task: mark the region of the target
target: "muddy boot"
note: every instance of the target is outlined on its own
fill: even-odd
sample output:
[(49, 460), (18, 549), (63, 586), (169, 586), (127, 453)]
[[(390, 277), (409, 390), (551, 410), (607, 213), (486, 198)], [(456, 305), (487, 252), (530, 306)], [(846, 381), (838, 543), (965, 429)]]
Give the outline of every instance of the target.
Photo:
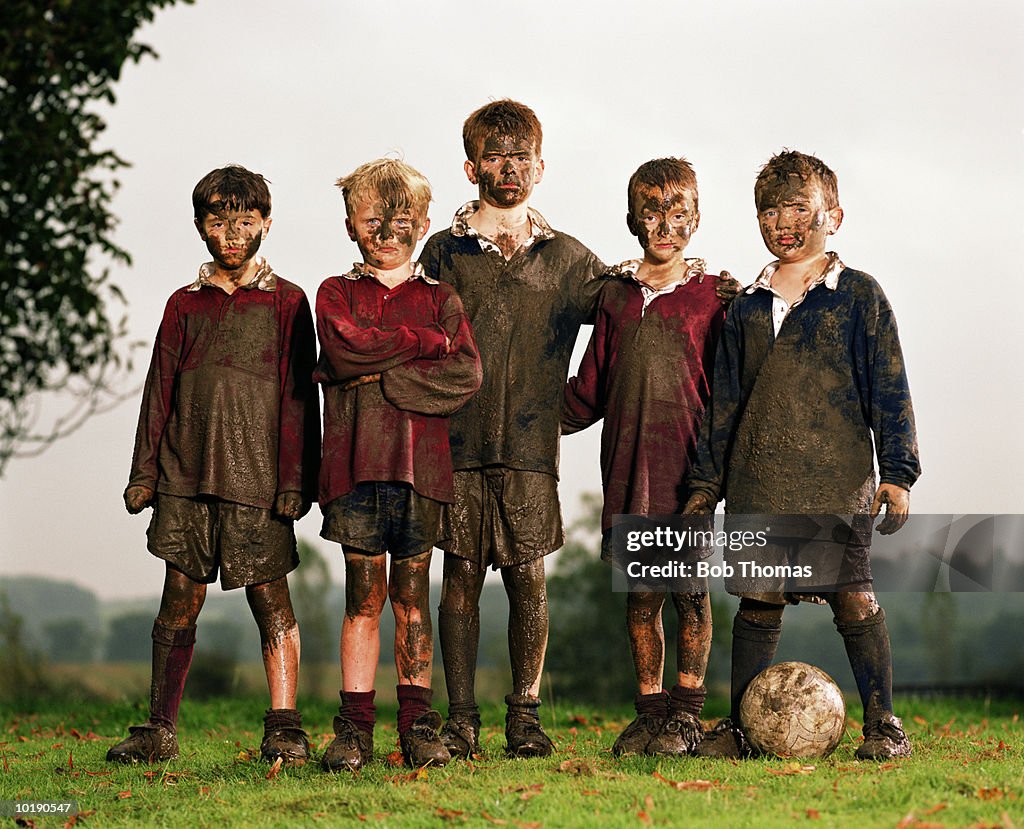
[(706, 696), (706, 689), (702, 686), (693, 688), (676, 684), (669, 693), (668, 715), (660, 733), (652, 739), (648, 747), (648, 754), (677, 756), (693, 753), (704, 737), (704, 731), (699, 718)]
[(890, 712), (885, 712), (880, 719), (864, 723), (863, 729), (864, 741), (855, 753), (856, 758), (862, 760), (885, 760), (898, 757), (910, 756), (912, 751), (911, 744), (902, 727), (902, 722)]
[(267, 709), (264, 719), (264, 735), (260, 749), (261, 757), (268, 762), (273, 763), (280, 758), (285, 764), (301, 766), (309, 759), (310, 751), (308, 736), (301, 726), (301, 713), (293, 709)]
[(616, 757), (632, 754), (645, 754), (649, 743), (661, 729), (668, 715), (668, 694), (664, 691), (650, 694), (637, 694), (634, 701), (637, 716), (618, 737), (612, 747), (612, 755)]
[(414, 768), (419, 768), (427, 765), (444, 766), (451, 760), (451, 756), (441, 739), (438, 732), (442, 724), (442, 718), (438, 712), (431, 710), (416, 719), (410, 728), (399, 735), (400, 746), (406, 764)]
[(646, 754), (649, 742), (660, 732), (665, 722), (664, 717), (655, 714), (643, 713), (637, 716), (623, 731), (615, 741), (612, 747), (612, 755), (618, 757), (633, 754)]
[(479, 741), (481, 722), (478, 712), (474, 706), (473, 711), (455, 711), (450, 708), (448, 720), (444, 723), (439, 735), (451, 758), (467, 760), (481, 752)]
[(151, 763), (176, 759), (180, 755), (175, 733), (164, 725), (147, 722), (142, 725), (129, 727), (130, 736), (108, 749), (106, 756), (107, 762), (130, 763), (142, 762)]
[(539, 721), (538, 710), (541, 703), (539, 699), (528, 696), (507, 695), (505, 701), (508, 707), (506, 718), (506, 752), (509, 756), (521, 758), (544, 757), (550, 756), (554, 749), (553, 743), (543, 730)]
[(321, 767), (327, 771), (357, 771), (373, 759), (373, 735), (357, 726), (352, 720), (341, 716), (336, 716), (333, 721), (335, 738), (325, 751), (321, 759)]
[(687, 712), (678, 712), (670, 715), (659, 732), (650, 742), (647, 748), (647, 753), (654, 755), (679, 756), (693, 753), (704, 739), (704, 730), (698, 718)]
[(724, 718), (710, 731), (705, 734), (704, 738), (692, 753), (696, 756), (709, 758), (744, 759), (753, 756), (753, 751), (741, 728), (729, 718)]

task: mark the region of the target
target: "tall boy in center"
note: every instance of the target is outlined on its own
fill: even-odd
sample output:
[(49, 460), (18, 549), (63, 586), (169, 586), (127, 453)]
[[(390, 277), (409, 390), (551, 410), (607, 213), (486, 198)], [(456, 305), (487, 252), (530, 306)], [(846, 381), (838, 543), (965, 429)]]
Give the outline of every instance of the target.
[(576, 239), (553, 230), (528, 201), (543, 172), (541, 124), (528, 106), (506, 99), (489, 103), (471, 114), (464, 124), (465, 172), (480, 196), (457, 211), (451, 227), (431, 237), (420, 257), (428, 275), (456, 286), (472, 322), (483, 362), (483, 384), (477, 396), (451, 419), (451, 443), (455, 474), (455, 502), (449, 512), (449, 540), (445, 549), (442, 596), (438, 620), (449, 702), (449, 718), (441, 734), (452, 756), (466, 757), (479, 750), (480, 719), (474, 689), (480, 625), (479, 599), (487, 566), (500, 569), (509, 601), (509, 647), (514, 692), (506, 697), (506, 752), (515, 757), (547, 756), (554, 747), (538, 722), (539, 690), (548, 632), (544, 556), (561, 546), (563, 538), (557, 482), (560, 403), (572, 351), (581, 324), (592, 315), (598, 293), (596, 279), (605, 266)]

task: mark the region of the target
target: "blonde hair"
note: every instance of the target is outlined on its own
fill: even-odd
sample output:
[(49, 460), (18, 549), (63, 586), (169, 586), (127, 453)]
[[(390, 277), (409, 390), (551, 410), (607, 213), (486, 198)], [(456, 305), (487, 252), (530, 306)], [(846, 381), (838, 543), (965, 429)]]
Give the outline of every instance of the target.
[(356, 203), (377, 197), (388, 207), (394, 209), (406, 208), (421, 218), (425, 218), (432, 195), (429, 181), (415, 169), (401, 160), (390, 158), (380, 158), (362, 165), (348, 175), (338, 179), (335, 185), (342, 190), (347, 213), (351, 217)]

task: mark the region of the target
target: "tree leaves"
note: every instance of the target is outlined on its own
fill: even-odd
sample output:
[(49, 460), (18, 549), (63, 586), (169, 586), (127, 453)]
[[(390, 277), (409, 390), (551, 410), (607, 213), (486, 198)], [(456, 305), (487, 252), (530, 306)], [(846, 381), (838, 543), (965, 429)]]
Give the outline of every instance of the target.
[(117, 364), (116, 344), (125, 335), (124, 323), (116, 324), (109, 317), (108, 300), (123, 301), (122, 293), (107, 282), (109, 263), (130, 263), (130, 255), (113, 240), (117, 222), (109, 207), (119, 185), (115, 174), (129, 164), (111, 150), (95, 146), (107, 125), (95, 111), (96, 101), (114, 102), (113, 87), (126, 60), (136, 61), (153, 50), (131, 40), (138, 27), (175, 0), (97, 0), (87, 3), (10, 0), (4, 4), (5, 23), (0, 36), (0, 245), (0, 471), (34, 421), (26, 401), (33, 393), (66, 387), (71, 378), (85, 379), (85, 398), (108, 391), (106, 371)]

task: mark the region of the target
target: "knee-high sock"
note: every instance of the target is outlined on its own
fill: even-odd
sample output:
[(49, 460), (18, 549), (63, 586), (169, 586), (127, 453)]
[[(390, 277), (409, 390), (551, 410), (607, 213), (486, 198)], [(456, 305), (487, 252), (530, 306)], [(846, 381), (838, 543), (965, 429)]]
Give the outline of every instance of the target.
[(177, 629), (168, 627), (156, 619), (152, 632), (152, 666), (150, 712), (150, 721), (175, 731), (179, 708), (188, 672), (192, 658), (196, 635), (196, 626)]
[(841, 622), (836, 618), (835, 624), (843, 639), (864, 709), (864, 722), (878, 720), (883, 714), (892, 712), (892, 662), (890, 641), (883, 609), (879, 609), (873, 616), (863, 620)]
[(754, 677), (771, 664), (774, 658), (781, 632), (781, 620), (777, 627), (763, 627), (747, 621), (737, 614), (733, 624), (731, 695), (730, 717), (736, 723), (740, 723), (739, 712), (741, 699), (747, 687)]

